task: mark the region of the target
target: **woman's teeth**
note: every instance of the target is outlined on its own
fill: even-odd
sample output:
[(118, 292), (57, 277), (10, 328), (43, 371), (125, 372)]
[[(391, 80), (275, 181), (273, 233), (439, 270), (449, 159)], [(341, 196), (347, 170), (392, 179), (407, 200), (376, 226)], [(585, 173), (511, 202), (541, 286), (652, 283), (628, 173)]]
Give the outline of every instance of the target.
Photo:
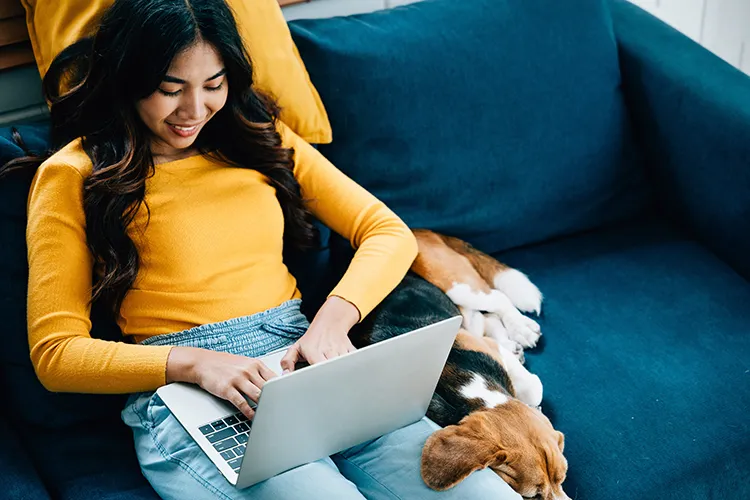
[(200, 124), (193, 126), (189, 127), (181, 126), (173, 124), (167, 122), (169, 127), (173, 133), (181, 137), (190, 137), (198, 133), (198, 131)]

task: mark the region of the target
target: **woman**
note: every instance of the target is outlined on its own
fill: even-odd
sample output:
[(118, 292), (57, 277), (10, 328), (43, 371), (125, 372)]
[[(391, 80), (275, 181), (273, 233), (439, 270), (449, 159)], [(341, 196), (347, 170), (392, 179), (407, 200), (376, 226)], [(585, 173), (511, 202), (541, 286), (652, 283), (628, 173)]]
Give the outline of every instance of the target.
[[(29, 195), (27, 240), (29, 259), (28, 327), (32, 362), (41, 381), (50, 391), (132, 394), (121, 417), (133, 430), (138, 458), (145, 476), (163, 498), (344, 499), (353, 498), (482, 498), (508, 488), (490, 471), (479, 472), (451, 492), (438, 493), (425, 488), (418, 471), (421, 446), (434, 428), (426, 420), (333, 456), (284, 473), (242, 491), (229, 485), (152, 392), (163, 384), (178, 381), (194, 383), (237, 406), (249, 419), (254, 415), (245, 398), (256, 401), (265, 382), (276, 375), (255, 358), (278, 348), (289, 347), (281, 366), (292, 371), (296, 361), (318, 362), (354, 350), (347, 333), (403, 278), (416, 254), (415, 240), (405, 225), (380, 202), (339, 172), (315, 150), (277, 120), (273, 101), (252, 90), (253, 72), (233, 18), (223, 0), (120, 0), (103, 16), (98, 32), (66, 49), (53, 63), (43, 83), (51, 108), (54, 153), (37, 169)], [(281, 257), (284, 245), (305, 248), (315, 244), (312, 214), (358, 247), (350, 268), (309, 325), (300, 311), (300, 294)], [(127, 342), (108, 342), (90, 337), (90, 306), (102, 300), (116, 316)], [(25, 159), (5, 169), (40, 164), (40, 159)]]

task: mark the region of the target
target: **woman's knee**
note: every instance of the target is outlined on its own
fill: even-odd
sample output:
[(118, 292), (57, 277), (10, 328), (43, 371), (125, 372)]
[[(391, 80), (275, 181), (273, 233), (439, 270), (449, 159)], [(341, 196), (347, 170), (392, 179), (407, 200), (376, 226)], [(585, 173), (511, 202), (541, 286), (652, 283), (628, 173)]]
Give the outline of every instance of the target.
[(273, 477), (244, 490), (247, 496), (241, 498), (265, 500), (290, 499), (323, 500), (339, 499), (344, 500), (365, 500), (355, 485), (343, 476), (330, 458), (325, 458), (299, 467)]

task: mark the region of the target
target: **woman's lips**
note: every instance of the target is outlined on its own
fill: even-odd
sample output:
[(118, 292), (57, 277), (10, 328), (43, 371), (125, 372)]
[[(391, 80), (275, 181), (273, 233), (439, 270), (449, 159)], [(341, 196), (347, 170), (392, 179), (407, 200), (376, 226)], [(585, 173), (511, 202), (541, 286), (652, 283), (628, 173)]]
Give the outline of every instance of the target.
[(177, 125), (166, 122), (170, 130), (177, 135), (181, 137), (189, 137), (194, 135), (198, 132), (200, 124), (196, 125), (190, 126)]

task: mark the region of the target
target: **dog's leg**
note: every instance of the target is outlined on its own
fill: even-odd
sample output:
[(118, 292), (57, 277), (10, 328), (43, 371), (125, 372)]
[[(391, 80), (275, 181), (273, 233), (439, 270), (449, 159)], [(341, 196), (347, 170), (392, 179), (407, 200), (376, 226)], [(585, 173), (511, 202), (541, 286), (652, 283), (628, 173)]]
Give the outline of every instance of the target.
[(535, 347), (541, 334), (541, 329), (537, 322), (524, 315), (515, 307), (507, 296), (501, 292), (493, 290), (487, 300), (483, 310), (489, 313), (494, 313), (500, 319), (508, 334), (508, 338), (526, 348)]
[(505, 294), (516, 308), (524, 312), (540, 314), (543, 297), (541, 292), (529, 279), (524, 273), (509, 267), (490, 256), (476, 249), (469, 244), (459, 239), (441, 235), (446, 245), (467, 258), (483, 279), (493, 288)]
[(463, 321), (462, 324), (463, 328), (473, 335), (480, 338), (483, 337), (486, 328), (485, 323), (485, 319), (481, 312), (471, 309), (463, 307), (458, 307), (463, 317)]
[[(419, 246), (419, 253), (412, 266), (414, 272), (439, 288), (460, 308), (468, 310), (498, 313), (510, 339), (526, 347), (534, 347), (540, 335), (540, 327), (536, 322), (521, 314), (509, 298), (501, 291), (492, 289), (482, 274), (490, 273), (494, 276), (498, 271), (509, 269), (490, 257), (475, 250), (467, 244), (454, 238), (450, 238), (425, 230), (413, 230)], [(464, 316), (466, 328), (475, 333), (480, 330), (476, 323), (480, 318), (473, 314), (468, 318), (468, 312)], [(464, 248), (463, 253), (456, 248)], [(485, 266), (477, 268), (475, 264)]]
[(501, 320), (510, 340), (518, 343), (524, 347), (535, 347), (541, 334), (540, 326), (532, 319), (524, 315), (515, 307), (507, 296), (498, 290), (492, 290), (488, 293), (478, 290), (467, 284), (454, 282), (453, 286), (445, 292), (452, 301), (461, 308), (496, 313)]
[(507, 330), (503, 324), (499, 316), (495, 314), (485, 314), (484, 317), (485, 332), (488, 338), (493, 341), (495, 346), (501, 345), (513, 354), (521, 363), (525, 363), (523, 346), (517, 342), (511, 340)]
[(543, 396), (543, 387), (541, 381), (538, 376), (529, 372), (518, 360), (511, 352), (498, 344), (498, 348), (503, 366), (511, 380), (516, 394), (517, 399), (532, 407), (538, 407), (541, 403)]
[(490, 307), (498, 301), (492, 298), (492, 290), (485, 280), (480, 276), (466, 257), (458, 253), (446, 245), (441, 236), (431, 231), (418, 229), (413, 231), (419, 245), (419, 253), (411, 267), (412, 271), (437, 287), (444, 292), (459, 309), (464, 319), (463, 324), (464, 328), (478, 337), (482, 337), (485, 331), (484, 318), (481, 312), (486, 307)]
[(532, 313), (539, 315), (541, 311), (543, 296), (541, 292), (529, 279), (525, 274), (515, 269), (509, 268), (494, 275), (492, 282), (492, 287), (505, 293), (516, 307), (523, 312)]

